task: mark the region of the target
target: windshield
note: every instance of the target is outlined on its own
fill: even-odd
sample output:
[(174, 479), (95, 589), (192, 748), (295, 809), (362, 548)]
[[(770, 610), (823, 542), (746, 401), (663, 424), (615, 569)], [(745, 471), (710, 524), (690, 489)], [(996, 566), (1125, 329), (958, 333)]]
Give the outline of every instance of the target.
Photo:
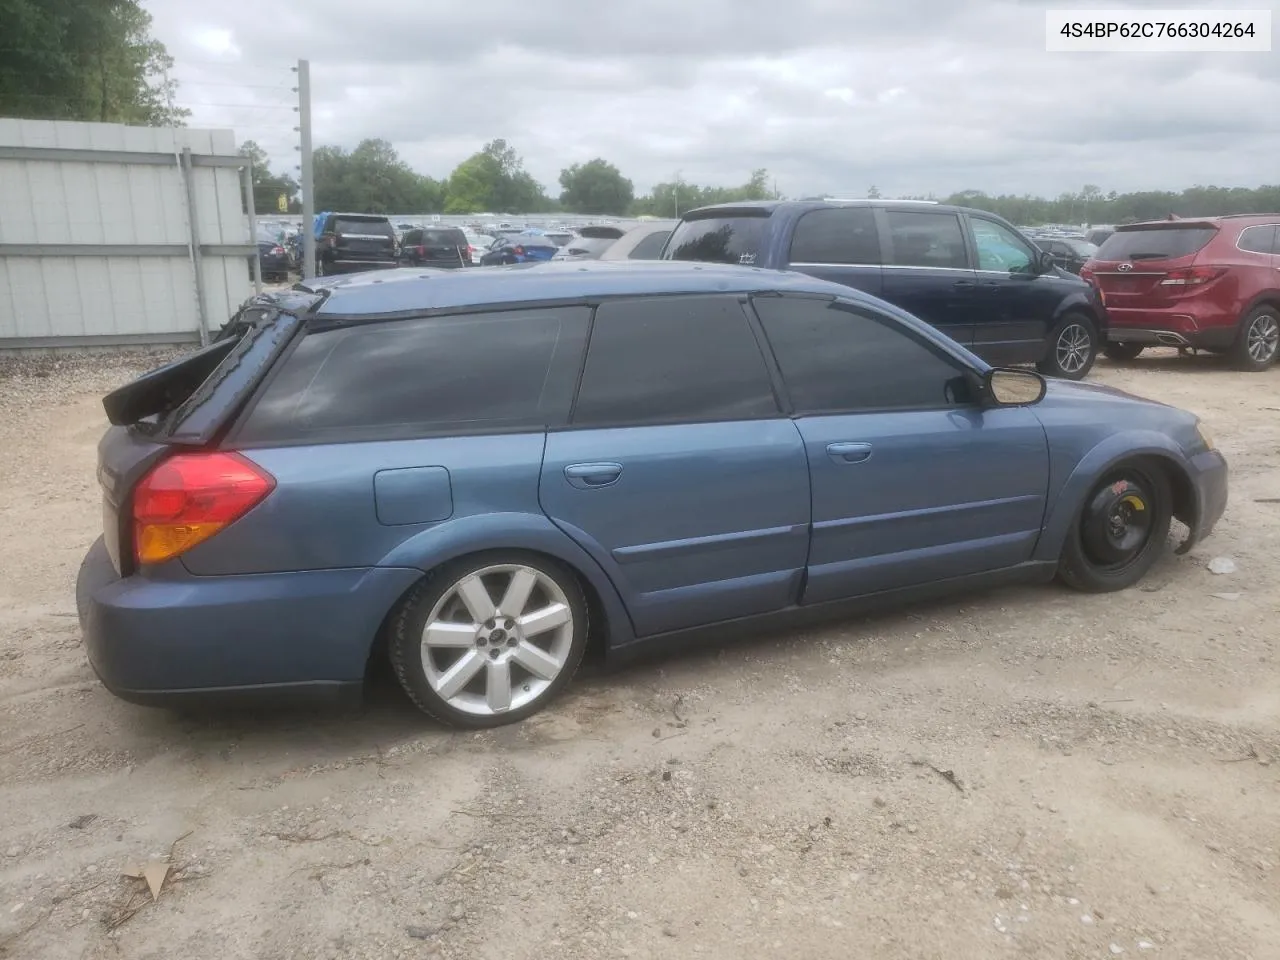
[(1216, 234), (1216, 228), (1200, 225), (1183, 227), (1170, 227), (1158, 226), (1118, 231), (1107, 238), (1096, 253), (1096, 258), (1103, 261), (1156, 259), (1175, 259), (1192, 255), (1202, 248)]
[(674, 230), (663, 253), (663, 259), (754, 265), (761, 255), (761, 248), (768, 222), (767, 216), (724, 216), (682, 221)]

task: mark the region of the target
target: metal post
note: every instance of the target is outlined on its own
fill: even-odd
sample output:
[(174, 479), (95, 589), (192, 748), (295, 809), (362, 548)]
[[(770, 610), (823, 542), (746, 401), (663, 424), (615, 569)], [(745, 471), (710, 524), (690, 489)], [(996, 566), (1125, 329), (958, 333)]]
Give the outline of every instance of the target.
[(298, 81), (300, 150), (300, 173), (303, 213), (303, 262), (302, 269), (304, 281), (315, 277), (316, 259), (314, 228), (315, 200), (312, 164), (311, 97), (308, 60), (299, 60), (297, 65)]
[[(247, 163), (241, 169), (242, 183), (246, 198), (246, 206), (248, 214), (248, 222), (250, 237), (248, 242), (256, 248), (258, 237), (252, 175), (252, 163)], [(263, 290), (260, 253), (256, 253), (251, 259), (251, 268), (256, 294), (261, 294)]]
[(192, 153), (190, 147), (183, 147), (181, 155), (181, 166), (186, 188), (188, 214), (189, 238), (191, 245), (191, 257), (194, 273), (197, 314), (201, 346), (209, 344), (209, 331), (204, 292), (204, 283), (195, 187), (193, 174)]

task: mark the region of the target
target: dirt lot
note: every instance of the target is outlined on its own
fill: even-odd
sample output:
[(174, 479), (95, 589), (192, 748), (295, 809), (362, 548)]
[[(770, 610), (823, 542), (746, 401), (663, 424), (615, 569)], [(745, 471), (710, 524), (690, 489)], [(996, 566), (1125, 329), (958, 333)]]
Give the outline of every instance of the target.
[[(1138, 590), (1094, 598), (1055, 588), (1015, 589), (584, 676), (551, 711), (522, 725), (486, 734), (450, 733), (421, 718), (385, 683), (362, 713), (186, 718), (117, 702), (98, 685), (82, 654), (72, 594), (77, 564), (100, 524), (93, 449), (103, 425), (98, 396), (135, 369), (136, 357), (0, 370), (0, 661), (0, 955), (25, 958), (469, 958), (740, 957), (968, 960), (1133, 956), (1211, 960), (1280, 958), (1280, 414), (1280, 373), (1239, 375), (1210, 362), (1165, 357), (1099, 368), (1093, 378), (1196, 410), (1205, 418), (1234, 467), (1231, 507), (1216, 534), (1186, 557), (1169, 557)], [(156, 903), (122, 872), (136, 862), (171, 857), (172, 871)], [(1230, 556), (1237, 572), (1214, 576), (1207, 561)]]

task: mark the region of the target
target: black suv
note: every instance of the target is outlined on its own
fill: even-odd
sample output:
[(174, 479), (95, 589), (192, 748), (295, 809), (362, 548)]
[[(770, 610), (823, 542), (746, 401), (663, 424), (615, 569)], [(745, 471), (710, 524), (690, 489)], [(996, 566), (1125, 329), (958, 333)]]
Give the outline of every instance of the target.
[(397, 246), (395, 233), (387, 217), (367, 214), (324, 213), (317, 234), (317, 273), (322, 276), (378, 269), (389, 269), (397, 266)]
[(699, 208), (685, 214), (664, 247), (663, 259), (741, 264), (798, 271), (868, 292), (921, 318), (994, 365), (1035, 363), (1045, 375), (1082, 379), (1091, 368), (1105, 333), (1106, 313), (1092, 286), (1064, 271), (1007, 222), (986, 212), (920, 201), (823, 201), (740, 202)]
[(464, 232), (458, 227), (441, 226), (409, 229), (401, 239), (400, 262), (407, 266), (428, 266), (438, 268), (458, 268), (471, 265), (471, 248)]

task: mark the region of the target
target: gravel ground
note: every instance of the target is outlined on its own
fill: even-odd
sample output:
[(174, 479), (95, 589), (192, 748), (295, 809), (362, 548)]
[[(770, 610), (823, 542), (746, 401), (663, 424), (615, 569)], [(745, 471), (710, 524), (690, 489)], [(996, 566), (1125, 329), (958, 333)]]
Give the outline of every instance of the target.
[[(1280, 590), (1280, 373), (1241, 375), (1204, 360), (1156, 356), (1125, 366), (1101, 364), (1093, 378), (1199, 411), (1233, 464), (1232, 505), (1215, 535), (1188, 555), (1166, 559), (1140, 587), (1114, 596), (1081, 596), (1056, 587), (1011, 589), (585, 675), (555, 707), (525, 724), (479, 734), (448, 732), (420, 717), (384, 678), (359, 713), (184, 717), (120, 703), (100, 688), (84, 659), (74, 608), (73, 576), (100, 522), (93, 449), (103, 427), (99, 395), (164, 356), (110, 355), (0, 365), (0, 570), (0, 956), (28, 958), (497, 958), (708, 957), (970, 960), (1136, 956), (1196, 960), (1280, 957)], [(172, 868), (156, 902), (125, 871), (153, 859)], [(1218, 555), (1233, 558), (1237, 571), (1218, 577), (1206, 567)]]

